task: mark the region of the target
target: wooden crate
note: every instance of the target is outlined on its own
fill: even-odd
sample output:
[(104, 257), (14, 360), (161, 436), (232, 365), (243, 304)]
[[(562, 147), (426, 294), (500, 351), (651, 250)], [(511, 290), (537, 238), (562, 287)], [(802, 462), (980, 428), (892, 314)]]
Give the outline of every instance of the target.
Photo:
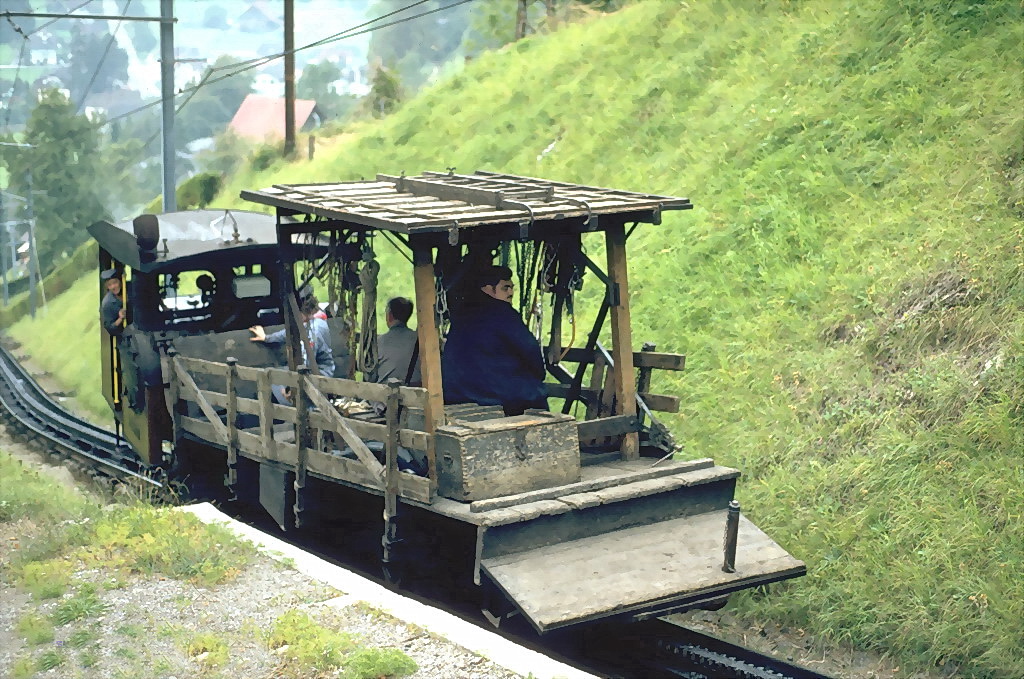
[(577, 482), (580, 478), (580, 460), (576, 420), (570, 416), (542, 411), (529, 411), (524, 415), (472, 421), (451, 418), (449, 423), (436, 431), (436, 445), (438, 480), (438, 493), (442, 496), (461, 501), (482, 500)]

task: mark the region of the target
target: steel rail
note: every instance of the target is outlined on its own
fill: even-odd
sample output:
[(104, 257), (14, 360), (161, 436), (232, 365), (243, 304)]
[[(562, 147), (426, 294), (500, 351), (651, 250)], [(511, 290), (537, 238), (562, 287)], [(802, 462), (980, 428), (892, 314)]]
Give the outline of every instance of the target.
[(123, 478), (128, 477), (156, 487), (162, 487), (162, 483), (144, 472), (131, 453), (125, 453), (129, 448), (112, 433), (75, 416), (54, 401), (6, 348), (0, 346), (0, 403), (21, 426), (43, 438), (58, 451), (80, 459), (86, 464), (108, 475)]
[[(689, 679), (716, 679), (724, 677), (743, 679), (829, 679), (826, 675), (783, 661), (664, 620), (656, 619), (637, 622), (604, 623), (580, 632), (582, 639), (567, 629), (568, 636), (528, 638), (512, 632), (512, 639), (543, 652), (555, 650), (567, 661), (605, 676), (616, 677), (685, 677)], [(0, 346), (0, 402), (22, 426), (47, 440), (52, 446), (111, 476), (132, 478), (159, 487), (161, 483), (140, 472), (138, 463), (119, 456), (121, 450), (130, 450), (111, 433), (71, 414), (50, 397), (6, 348)], [(305, 550), (327, 557), (317, 545), (303, 544)], [(133, 464), (134, 470), (122, 463)]]

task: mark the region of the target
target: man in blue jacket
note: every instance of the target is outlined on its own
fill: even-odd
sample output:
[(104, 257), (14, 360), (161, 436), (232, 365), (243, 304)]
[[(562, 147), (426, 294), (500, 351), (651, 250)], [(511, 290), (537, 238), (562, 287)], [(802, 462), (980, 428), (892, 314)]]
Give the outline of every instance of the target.
[(528, 408), (547, 409), (546, 393), (543, 384), (545, 369), (541, 347), (511, 304), (513, 294), (512, 273), (508, 267), (490, 266), (480, 272), (463, 305), (454, 311), (442, 358), (444, 397), (446, 403), (475, 403), (483, 405), (502, 405), (506, 415), (518, 415)]

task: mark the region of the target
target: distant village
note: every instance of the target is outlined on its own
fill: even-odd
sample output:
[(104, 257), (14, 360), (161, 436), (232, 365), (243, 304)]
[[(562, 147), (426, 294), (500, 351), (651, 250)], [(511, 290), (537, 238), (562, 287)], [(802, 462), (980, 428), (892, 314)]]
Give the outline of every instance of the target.
[[(178, 15), (174, 30), (176, 91), (200, 81), (207, 68), (220, 56), (228, 55), (243, 61), (279, 53), (283, 50), (283, 20), (280, 2), (231, 0), (215, 3), (197, 3), (191, 0), (177, 0), (175, 8)], [(158, 31), (155, 24), (146, 24), (153, 44), (142, 54), (126, 29), (116, 27), (117, 22), (83, 21), (82, 26), (93, 26), (96, 31), (114, 32), (117, 45), (128, 54), (128, 79), (104, 91), (87, 93), (82, 112), (90, 116), (116, 117), (132, 110), (160, 95), (160, 73)], [(72, 86), (55, 73), (61, 65), (62, 41), (67, 39), (67, 20), (33, 33), (24, 56), (16, 49), (0, 50), (0, 113), (8, 106), (14, 93), (11, 83), (15, 73), (29, 85), (29, 97), (36, 97), (40, 91), (53, 88), (69, 91)], [(296, 79), (307, 64), (328, 61), (336, 65), (342, 75), (329, 87), (334, 93), (362, 96), (368, 92), (366, 51), (368, 40), (364, 36), (296, 53)], [(329, 0), (299, 0), (296, 4), (296, 46), (326, 37), (334, 24), (340, 30), (363, 21), (364, 2), (344, 3), (343, 9)], [(253, 136), (262, 141), (268, 131), (259, 129), (250, 112), (260, 105), (284, 96), (283, 60), (277, 59), (256, 68), (252, 90), (257, 99), (243, 105), (243, 121), (235, 131), (243, 136)], [(109, 1), (91, 7), (94, 12), (107, 11), (114, 16), (122, 10)], [(159, 3), (151, 1), (132, 5), (150, 6), (147, 15), (156, 15)], [(315, 114), (313, 105), (303, 104), (309, 109), (303, 122)]]
[[(220, 57), (226, 55), (242, 61), (283, 52), (283, 20), (281, 3), (264, 0), (221, 0), (215, 3), (175, 0), (175, 92), (201, 81), (206, 70)], [(68, 82), (66, 58), (73, 24), (71, 19), (47, 22), (26, 34), (6, 24), (0, 43), (0, 122), (4, 122), (4, 132), (16, 132), (23, 126), (29, 111), (44, 90), (57, 89), (68, 95), (76, 83)], [(118, 80), (101, 91), (86, 92), (80, 110), (87, 117), (111, 119), (136, 110), (161, 96), (159, 31), (157, 23), (137, 23), (130, 31), (125, 22), (78, 19), (79, 30), (104, 36), (114, 35), (117, 45), (128, 55), (127, 80)], [(284, 136), (284, 76), (282, 59), (275, 59), (254, 69), (252, 91), (239, 106), (226, 128), (238, 136), (259, 143)], [(327, 88), (336, 94), (362, 96), (368, 93), (367, 63), (368, 35), (299, 51), (296, 55), (296, 81), (308, 64), (330, 62), (340, 70), (340, 77)], [(311, 43), (364, 22), (368, 0), (340, 3), (330, 0), (295, 0), (295, 45)], [(5, 276), (9, 281), (27, 277), (31, 249), (28, 231), (19, 223), (7, 222), (1, 261), (9, 262)], [(322, 123), (316, 101), (299, 99), (295, 104), (296, 128), (304, 132), (316, 128)], [(75, 14), (121, 15), (125, 3), (103, 0), (77, 10)], [(28, 0), (33, 12), (74, 11), (81, 3)], [(160, 0), (135, 0), (129, 13), (136, 16), (158, 16)], [(189, 140), (187, 157), (212, 146), (213, 138)], [(15, 105), (27, 109), (12, 117), (10, 108)], [(15, 205), (7, 205), (0, 216), (13, 210)], [(10, 201), (17, 197), (5, 192), (5, 200)], [(22, 99), (16, 99), (15, 81)]]

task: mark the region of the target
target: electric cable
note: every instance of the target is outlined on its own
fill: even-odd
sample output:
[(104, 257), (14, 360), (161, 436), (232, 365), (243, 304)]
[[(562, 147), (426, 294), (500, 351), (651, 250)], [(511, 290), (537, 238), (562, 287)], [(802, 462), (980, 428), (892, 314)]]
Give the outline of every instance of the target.
[(80, 15), (74, 15), (73, 13), (93, 1), (91, 0), (86, 0), (70, 10), (63, 16), (54, 18), (30, 31), (26, 36), (30, 36), (40, 31), (58, 21), (68, 18), (80, 18)]
[[(98, 76), (116, 38), (116, 34), (123, 22), (119, 20), (110, 35), (103, 52), (96, 66), (88, 83), (82, 92), (81, 99), (75, 109), (77, 113), (81, 113), (83, 107), (86, 99), (91, 88)], [(126, 16), (129, 8), (133, 0), (126, 0), (124, 7), (121, 13), (122, 17)]]
[[(28, 40), (25, 36), (19, 53), (18, 62), (12, 87), (12, 95), (11, 99), (13, 100), (14, 91), (17, 87), (20, 77), (20, 72)], [(8, 131), (10, 118), (13, 108), (9, 101), (6, 110), (4, 121), (4, 134), (6, 135)], [(15, 26), (15, 31), (20, 32), (19, 28)], [(10, 21), (9, 16), (7, 21)]]
[[(396, 25), (478, 0), (459, 0), (452, 4), (426, 11), (388, 23), (352, 32), (354, 29), (296, 48), (290, 52), (294, 53), (325, 44), (360, 35)], [(288, 52), (282, 52), (275, 54), (261, 57), (254, 63), (251, 59), (248, 65), (209, 81), (203, 86), (212, 84), (247, 71), (284, 56)], [(105, 121), (100, 126), (104, 126), (162, 103), (163, 99), (160, 98)], [(183, 94), (198, 89), (198, 85), (181, 90), (176, 94)], [(359, 26), (365, 26), (380, 19), (376, 19)], [(217, 67), (221, 69), (233, 68), (233, 66)], [(414, 6), (427, 0), (419, 0)]]

